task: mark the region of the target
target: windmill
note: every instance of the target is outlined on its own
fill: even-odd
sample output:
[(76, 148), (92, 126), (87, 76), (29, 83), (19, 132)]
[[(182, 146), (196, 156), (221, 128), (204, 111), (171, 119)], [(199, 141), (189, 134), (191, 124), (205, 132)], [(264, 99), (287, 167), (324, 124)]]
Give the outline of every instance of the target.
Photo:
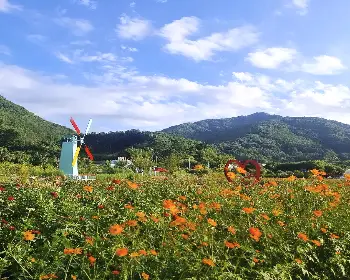
[(75, 130), (77, 135), (68, 136), (64, 137), (62, 144), (61, 156), (60, 157), (59, 169), (66, 175), (75, 177), (79, 175), (78, 172), (77, 161), (79, 153), (82, 147), (84, 147), (85, 151), (88, 156), (90, 160), (93, 160), (93, 156), (84, 141), (85, 136), (89, 133), (90, 127), (91, 127), (92, 119), (89, 120), (85, 133), (85, 134), (81, 133), (80, 129), (71, 117), (70, 121)]

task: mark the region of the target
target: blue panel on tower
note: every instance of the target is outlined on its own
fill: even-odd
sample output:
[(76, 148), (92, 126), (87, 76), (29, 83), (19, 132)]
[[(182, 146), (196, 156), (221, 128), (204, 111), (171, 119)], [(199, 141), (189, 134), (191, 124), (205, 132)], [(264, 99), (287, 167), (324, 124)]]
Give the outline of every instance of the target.
[(73, 167), (72, 164), (73, 158), (76, 150), (77, 148), (77, 137), (75, 136), (67, 136), (69, 137), (65, 137), (62, 143), (62, 147), (59, 166), (59, 169), (66, 175), (78, 176), (78, 169), (77, 162)]

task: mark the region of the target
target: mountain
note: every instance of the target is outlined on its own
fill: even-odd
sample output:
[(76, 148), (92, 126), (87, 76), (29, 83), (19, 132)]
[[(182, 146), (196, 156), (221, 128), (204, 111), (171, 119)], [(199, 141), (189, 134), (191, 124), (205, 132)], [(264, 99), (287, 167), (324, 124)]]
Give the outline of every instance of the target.
[(73, 134), (72, 130), (45, 120), (34, 114), (22, 107), (11, 102), (0, 95), (0, 131), (2, 136), (0, 139), (0, 146), (10, 147), (14, 146), (23, 145), (27, 146), (33, 145), (37, 145), (43, 142), (46, 143), (58, 141), (66, 134)]
[(321, 159), (334, 160), (350, 159), (350, 125), (321, 118), (307, 117), (285, 117), (263, 113), (256, 113), (251, 115), (231, 118), (219, 119), (211, 119), (169, 127), (161, 131), (163, 132), (201, 141), (208, 144), (212, 144), (222, 152), (232, 154), (240, 159), (256, 159), (260, 161), (271, 161), (286, 162)]
[(23, 108), (6, 99), (0, 95), (0, 161), (4, 160), (8, 161), (37, 163), (44, 162), (49, 158), (53, 159), (58, 156), (60, 147), (60, 140), (64, 135), (73, 133), (72, 130), (45, 120)]

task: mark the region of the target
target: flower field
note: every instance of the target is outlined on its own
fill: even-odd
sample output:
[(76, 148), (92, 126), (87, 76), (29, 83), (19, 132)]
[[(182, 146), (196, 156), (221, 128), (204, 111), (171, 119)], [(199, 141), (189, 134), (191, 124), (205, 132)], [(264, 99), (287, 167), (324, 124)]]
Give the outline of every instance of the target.
[(131, 181), (126, 179), (100, 180), (87, 183), (57, 180), (33, 181), (27, 184), (6, 183), (0, 186), (0, 279), (346, 279), (350, 273), (350, 183), (345, 180), (323, 180), (322, 173), (314, 172), (315, 176), (309, 180), (297, 180), (293, 177), (277, 180), (269, 179), (252, 186), (241, 185), (237, 177), (230, 184), (222, 173), (212, 173), (199, 177), (195, 175), (160, 177), (146, 177)]

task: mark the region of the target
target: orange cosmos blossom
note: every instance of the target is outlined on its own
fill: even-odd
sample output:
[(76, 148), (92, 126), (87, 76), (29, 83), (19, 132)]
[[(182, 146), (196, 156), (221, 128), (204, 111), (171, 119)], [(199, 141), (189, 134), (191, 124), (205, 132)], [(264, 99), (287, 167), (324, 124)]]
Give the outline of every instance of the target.
[(116, 255), (120, 257), (126, 256), (128, 253), (128, 249), (126, 248), (118, 248), (116, 251)]
[(317, 240), (311, 240), (311, 242), (315, 244), (315, 245), (319, 247), (320, 245), (321, 247), (321, 242)]
[(85, 186), (84, 185), (83, 190), (88, 192), (91, 193), (92, 193), (93, 189), (93, 187), (91, 186)]
[(227, 177), (231, 179), (231, 180), (235, 179), (236, 176), (235, 173), (231, 172), (228, 172), (227, 175)]
[(96, 258), (92, 257), (94, 256), (89, 256), (88, 259), (90, 263), (91, 266), (93, 266), (96, 261)]
[(77, 254), (82, 254), (82, 249), (80, 248), (65, 248), (64, 250), (64, 254), (70, 255)]
[(24, 240), (29, 241), (33, 240), (35, 237), (36, 236), (32, 233), (33, 232), (29, 230), (23, 233), (24, 237), (23, 236)]
[(216, 265), (215, 264), (211, 259), (204, 258), (202, 261), (202, 263), (212, 267)]
[(217, 223), (215, 222), (216, 221), (210, 218), (206, 221), (208, 221), (208, 223), (214, 227), (218, 226), (217, 225)]
[(251, 207), (247, 208), (243, 208), (242, 210), (246, 213), (249, 214), (253, 213), (256, 209)]
[(121, 225), (115, 224), (116, 225), (112, 225), (109, 230), (109, 232), (113, 235), (118, 235), (122, 233), (124, 229)]
[(237, 172), (242, 174), (246, 174), (247, 172), (244, 168), (240, 167), (237, 167), (236, 170)]
[(236, 229), (234, 227), (230, 226), (229, 226), (227, 230), (232, 234), (236, 234)]
[(158, 253), (153, 249), (151, 249), (150, 252), (152, 255), (156, 256)]
[(138, 189), (139, 187), (140, 186), (136, 183), (130, 182), (132, 181), (127, 181), (127, 183), (130, 189)]
[(303, 240), (304, 241), (308, 241), (308, 239), (307, 235), (303, 233), (299, 233), (297, 236), (298, 238)]
[(144, 272), (143, 271), (141, 275), (143, 279), (148, 280), (149, 279), (149, 275)]
[(235, 242), (233, 243), (226, 241), (224, 241), (225, 246), (229, 248), (240, 248), (240, 244)]
[(323, 213), (321, 210), (316, 210), (312, 212), (314, 213), (313, 214), (317, 217), (321, 217)]
[(259, 240), (262, 234), (259, 228), (255, 228), (251, 227), (252, 228), (249, 228), (250, 237), (256, 241), (260, 241)]
[(39, 277), (40, 280), (45, 279), (56, 279), (59, 277), (54, 274), (46, 274), (48, 275), (43, 275)]

